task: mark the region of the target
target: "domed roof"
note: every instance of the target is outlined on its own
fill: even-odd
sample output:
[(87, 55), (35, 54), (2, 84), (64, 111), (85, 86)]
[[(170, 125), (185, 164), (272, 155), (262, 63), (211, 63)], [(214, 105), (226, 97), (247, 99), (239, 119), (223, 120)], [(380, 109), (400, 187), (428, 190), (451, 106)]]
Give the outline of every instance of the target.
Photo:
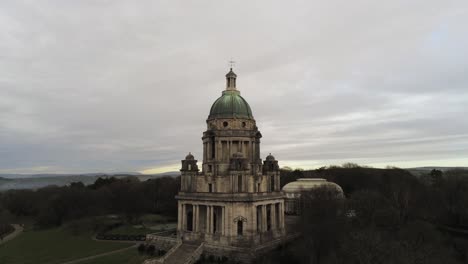
[(185, 158), (185, 160), (194, 160), (194, 157), (191, 153), (190, 151), (189, 153)]
[(270, 153), (266, 158), (267, 161), (274, 161), (275, 159), (275, 157)]
[(226, 90), (222, 92), (222, 96), (217, 99), (212, 105), (208, 119), (217, 118), (240, 118), (253, 119), (252, 111), (249, 105), (245, 99), (240, 96), (240, 92), (236, 90)]
[(236, 78), (237, 76), (233, 71), (231, 67), (230, 70), (226, 75), (227, 78), (232, 77)]
[(316, 178), (301, 178), (296, 181), (292, 182), (291, 182), (285, 185), (282, 189), (284, 192), (289, 193), (296, 193), (304, 191), (313, 190), (313, 189), (326, 186), (335, 189), (340, 197), (344, 196), (342, 188), (337, 184), (332, 182), (328, 182), (326, 179)]

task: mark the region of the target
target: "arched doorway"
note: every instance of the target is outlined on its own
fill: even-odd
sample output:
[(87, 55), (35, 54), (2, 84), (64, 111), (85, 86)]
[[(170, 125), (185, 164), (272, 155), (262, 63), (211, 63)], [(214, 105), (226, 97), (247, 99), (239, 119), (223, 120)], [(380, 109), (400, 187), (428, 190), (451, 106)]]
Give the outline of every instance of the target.
[(218, 229), (217, 231), (217, 222), (218, 222), (217, 220), (218, 216), (216, 211), (216, 207), (214, 207), (213, 218), (213, 233), (217, 233)]
[(187, 231), (193, 231), (193, 212), (191, 211), (190, 210), (187, 214)]

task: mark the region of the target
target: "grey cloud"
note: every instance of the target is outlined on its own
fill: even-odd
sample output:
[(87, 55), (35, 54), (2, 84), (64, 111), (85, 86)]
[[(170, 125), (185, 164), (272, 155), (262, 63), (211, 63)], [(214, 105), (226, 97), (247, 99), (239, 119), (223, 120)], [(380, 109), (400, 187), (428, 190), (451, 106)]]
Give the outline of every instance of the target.
[(29, 172), (37, 169), (56, 172), (133, 171), (175, 165), (189, 151), (201, 158), (201, 136), (211, 103), (222, 93), (228, 60), (232, 57), (238, 61), (236, 68), (240, 90), (251, 106), (263, 135), (262, 154), (273, 152), (283, 165), (300, 160), (319, 165), (356, 160), (368, 164), (398, 163), (409, 160), (443, 160), (468, 157), (467, 85), (468, 35), (468, 6), (466, 1), (394, 1), (380, 2), (364, 1), (239, 1), (222, 3), (206, 1), (140, 1), (136, 3), (124, 1), (3, 1), (0, 5), (0, 160), (0, 169)]

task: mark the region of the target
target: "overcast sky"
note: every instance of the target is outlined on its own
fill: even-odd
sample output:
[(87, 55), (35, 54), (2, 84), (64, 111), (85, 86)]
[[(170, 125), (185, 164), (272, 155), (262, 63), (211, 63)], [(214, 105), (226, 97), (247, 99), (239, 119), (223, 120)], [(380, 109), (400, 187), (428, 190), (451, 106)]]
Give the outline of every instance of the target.
[(211, 105), (225, 87), (225, 76), (230, 58), (235, 59), (238, 88), (251, 107), (258, 126), (263, 135), (261, 149), (263, 158), (270, 152), (285, 166), (309, 168), (351, 162), (378, 167), (393, 165), (402, 167), (425, 166), (468, 166), (468, 1), (393, 0), (321, 1), (115, 1), (36, 1), (2, 0), (0, 4), (0, 173), (48, 173), (119, 172), (136, 171), (148, 173), (178, 170), (180, 161), (190, 150), (200, 161), (202, 154), (202, 134)]

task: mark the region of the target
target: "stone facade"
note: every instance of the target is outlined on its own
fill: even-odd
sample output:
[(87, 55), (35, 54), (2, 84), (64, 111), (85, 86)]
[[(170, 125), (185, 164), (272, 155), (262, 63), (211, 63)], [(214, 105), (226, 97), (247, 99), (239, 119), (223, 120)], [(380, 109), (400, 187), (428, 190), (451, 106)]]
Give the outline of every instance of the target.
[(182, 162), (181, 175), (181, 190), (177, 196), (178, 204), (178, 237), (185, 242), (205, 242), (205, 248), (221, 248), (225, 250), (238, 248), (252, 249), (273, 240), (282, 238), (285, 234), (284, 211), (284, 200), (280, 187), (279, 170), (278, 163), (273, 156), (269, 155), (263, 163), (260, 157), (260, 140), (262, 136), (250, 111), (250, 107), (236, 88), (236, 76), (231, 70), (226, 76), (226, 82), (227, 86), (222, 97), (216, 101), (207, 120), (207, 129), (203, 134), (203, 162), (200, 170), (194, 157), (190, 152)]

